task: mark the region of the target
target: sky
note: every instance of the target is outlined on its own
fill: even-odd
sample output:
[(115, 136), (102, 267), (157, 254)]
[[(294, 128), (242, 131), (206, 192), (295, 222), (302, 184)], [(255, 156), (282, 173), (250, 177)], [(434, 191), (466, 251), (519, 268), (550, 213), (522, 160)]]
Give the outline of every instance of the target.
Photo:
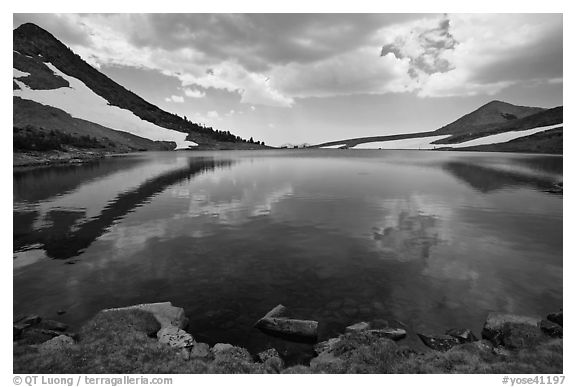
[(96, 68), (123, 86), (163, 109), (202, 123), (271, 145), (315, 143), (348, 138), (434, 130), (495, 99), (519, 105), (549, 107), (562, 106), (563, 76), (563, 23), (561, 14), (13, 14), (13, 27), (30, 21), (47, 30)]

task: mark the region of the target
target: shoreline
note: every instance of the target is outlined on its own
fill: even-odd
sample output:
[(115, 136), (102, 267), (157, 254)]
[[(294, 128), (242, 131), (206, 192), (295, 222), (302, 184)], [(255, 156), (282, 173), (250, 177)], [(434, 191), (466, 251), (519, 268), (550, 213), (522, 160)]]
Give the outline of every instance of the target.
[[(21, 316), (14, 323), (14, 373), (292, 373), (562, 373), (563, 312), (552, 313), (542, 319), (533, 317), (498, 313), (489, 313), (478, 338), (471, 330), (464, 328), (450, 328), (443, 334), (430, 335), (396, 328), (378, 326), (374, 323), (363, 321), (349, 326), (338, 336), (314, 344), (315, 355), (308, 364), (287, 365), (276, 349), (270, 348), (257, 354), (252, 354), (244, 348), (227, 343), (217, 343), (212, 346), (195, 340), (192, 332), (187, 331), (188, 320), (183, 309), (166, 302), (103, 310), (82, 326), (77, 333), (68, 332), (65, 324), (35, 316)], [(426, 352), (419, 352), (401, 343), (407, 335), (417, 335), (428, 348)], [(133, 357), (134, 361), (123, 361), (123, 356)], [(285, 318), (269, 314), (263, 318)], [(292, 340), (288, 334), (285, 340)]]

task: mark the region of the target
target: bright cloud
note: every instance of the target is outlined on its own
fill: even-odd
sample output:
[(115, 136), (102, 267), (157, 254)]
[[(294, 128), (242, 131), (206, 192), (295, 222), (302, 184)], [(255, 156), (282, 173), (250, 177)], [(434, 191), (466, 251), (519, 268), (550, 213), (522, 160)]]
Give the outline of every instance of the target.
[[(201, 15), (143, 14), (95, 15), (54, 14), (50, 15), (15, 15), (15, 25), (21, 19), (31, 20), (48, 29), (94, 66), (117, 65), (151, 69), (179, 79), (186, 98), (204, 98), (210, 89), (239, 94), (242, 104), (292, 107), (300, 98), (366, 94), (411, 93), (421, 97), (493, 95), (515, 84), (533, 82), (550, 82), (562, 79), (562, 15), (558, 14), (388, 15), (381, 14), (293, 15), (245, 15), (233, 14)], [(165, 101), (182, 103), (184, 99), (180, 96), (171, 96)]]
[(165, 98), (166, 103), (167, 102), (180, 103), (184, 103), (184, 97), (175, 95), (172, 95), (172, 96)]
[(206, 93), (200, 90), (195, 89), (185, 88), (184, 91), (184, 93), (187, 97), (192, 98), (204, 98), (206, 95)]

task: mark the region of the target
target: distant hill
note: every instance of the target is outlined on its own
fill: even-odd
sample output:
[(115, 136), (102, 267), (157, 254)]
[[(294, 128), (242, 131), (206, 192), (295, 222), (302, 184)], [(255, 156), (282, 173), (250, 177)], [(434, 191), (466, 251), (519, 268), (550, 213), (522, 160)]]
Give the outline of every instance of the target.
[[(465, 144), (473, 140), (485, 140), (481, 147), (475, 147), (474, 150), (488, 150), (491, 141), (498, 141), (499, 134), (509, 133), (511, 137), (524, 137), (522, 131), (531, 130), (530, 135), (534, 134), (533, 131), (543, 131), (560, 127), (563, 122), (563, 106), (547, 109), (536, 107), (517, 106), (501, 101), (491, 101), (472, 112), (436, 130), (424, 132), (355, 138), (326, 142), (312, 146), (312, 148), (335, 147), (345, 148), (362, 147), (380, 148), (389, 143), (397, 149), (447, 149), (456, 147), (460, 150), (473, 150)], [(548, 153), (562, 153), (562, 146), (558, 147), (558, 137), (561, 145), (562, 130), (555, 132), (554, 141), (548, 141), (546, 146), (542, 146), (541, 149), (547, 149)], [(534, 147), (527, 145), (535, 139), (544, 140), (541, 136), (530, 136), (531, 140), (514, 142), (514, 151), (521, 152), (524, 145), (526, 152), (533, 151)]]
[[(209, 127), (205, 127), (163, 110), (123, 87), (91, 66), (47, 31), (31, 23), (26, 23), (13, 30), (13, 65), (15, 72), (13, 85), (14, 95), (58, 108), (65, 111), (75, 118), (83, 118), (112, 130), (120, 130), (153, 140), (176, 141), (181, 146), (196, 145), (209, 148), (257, 148), (263, 146), (246, 141), (226, 131), (219, 131)], [(64, 104), (63, 97), (74, 93), (77, 93), (77, 106), (72, 103)], [(97, 102), (91, 111), (84, 101)], [(71, 88), (71, 82), (81, 86), (82, 92), (77, 87)], [(48, 95), (44, 93), (51, 91), (55, 93)]]
[(443, 134), (450, 134), (454, 135), (463, 133), (474, 132), (481, 132), (485, 129), (503, 124), (532, 115), (547, 109), (536, 107), (532, 107), (518, 106), (505, 102), (494, 100), (484, 105), (472, 112), (463, 116), (455, 121), (435, 131), (438, 135)]

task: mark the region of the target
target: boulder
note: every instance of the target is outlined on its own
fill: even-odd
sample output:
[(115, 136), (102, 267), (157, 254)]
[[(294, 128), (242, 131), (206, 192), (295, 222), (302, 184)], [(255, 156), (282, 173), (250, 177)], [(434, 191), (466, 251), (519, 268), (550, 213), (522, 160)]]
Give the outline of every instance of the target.
[(477, 338), (470, 329), (458, 328), (454, 328), (456, 329), (450, 329), (445, 332), (445, 334), (453, 337), (457, 339), (462, 343), (471, 342), (477, 341), (478, 339)]
[(161, 325), (161, 328), (172, 326), (182, 329), (186, 328), (188, 321), (185, 315), (183, 308), (172, 306), (171, 302), (163, 302), (157, 303), (142, 304), (119, 308), (106, 309), (102, 312), (137, 309), (143, 310), (152, 313)]
[(63, 349), (72, 345), (76, 342), (70, 337), (65, 335), (60, 335), (53, 338), (43, 343), (38, 346), (38, 351), (42, 353), (45, 352), (49, 352)]
[(303, 320), (280, 317), (286, 312), (286, 308), (282, 305), (278, 305), (270, 311), (262, 318), (256, 322), (255, 327), (267, 332), (278, 334), (289, 337), (296, 337), (315, 340), (317, 339), (318, 322), (310, 320)]
[(563, 312), (561, 311), (557, 313), (552, 313), (547, 316), (547, 318), (548, 320), (561, 326), (563, 326)]
[(551, 321), (547, 320), (542, 320), (540, 323), (540, 329), (546, 334), (551, 337), (558, 338), (562, 338), (563, 336), (563, 327)]
[(208, 358), (212, 356), (212, 353), (208, 344), (204, 343), (197, 343), (191, 348), (190, 353), (190, 358), (194, 359), (195, 358)]
[(449, 350), (455, 346), (460, 344), (460, 342), (457, 338), (447, 335), (440, 335), (436, 336), (430, 335), (426, 335), (418, 333), (418, 336), (424, 344), (430, 348), (435, 350), (444, 352)]
[(159, 342), (167, 344), (172, 347), (177, 348), (189, 348), (195, 345), (195, 341), (193, 337), (189, 333), (174, 326), (168, 326), (163, 328), (158, 331), (157, 335)]
[[(490, 313), (487, 318), (482, 331), (482, 336), (483, 338), (491, 341), (496, 346), (505, 344), (504, 343), (505, 338), (513, 334), (515, 330), (522, 330), (522, 327), (527, 328), (529, 327), (538, 328), (540, 320), (533, 317), (499, 313)], [(514, 329), (515, 327), (519, 329)]]
[(230, 344), (226, 343), (218, 343), (214, 345), (212, 349), (213, 354), (215, 355), (224, 351), (234, 348), (234, 346)]
[(362, 331), (370, 329), (371, 325), (370, 323), (366, 322), (359, 322), (357, 323), (346, 327), (345, 330), (348, 333)]
[(380, 329), (368, 330), (366, 332), (378, 338), (385, 338), (397, 341), (406, 337), (407, 333), (406, 330), (399, 328), (384, 328)]

